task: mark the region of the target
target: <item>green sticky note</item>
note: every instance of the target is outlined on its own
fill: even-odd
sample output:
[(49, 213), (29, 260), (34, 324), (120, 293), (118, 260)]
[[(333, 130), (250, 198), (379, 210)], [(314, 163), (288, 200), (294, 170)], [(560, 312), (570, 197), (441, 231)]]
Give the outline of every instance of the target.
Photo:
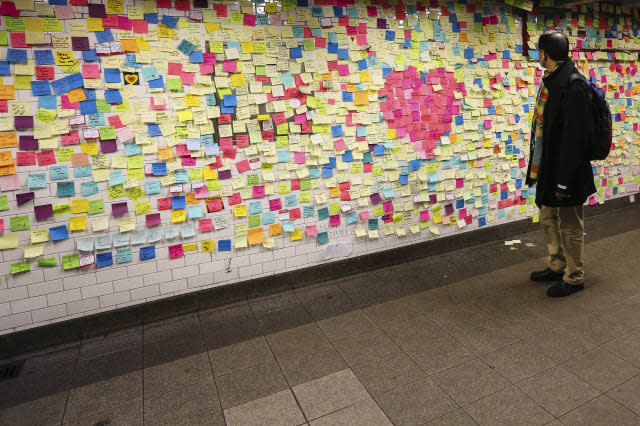
[(79, 260), (79, 255), (77, 254), (71, 254), (73, 255), (64, 256), (62, 257), (63, 267), (64, 270), (79, 268), (80, 265)]
[(8, 36), (6, 31), (0, 31), (0, 45), (6, 46), (7, 44), (8, 46)]
[(309, 39), (304, 39), (303, 43), (303, 47), (305, 51), (310, 51), (315, 49), (315, 39), (311, 38)]
[(24, 32), (25, 30), (25, 26), (24, 21), (22, 17), (18, 17), (14, 18), (9, 16), (4, 16), (5, 22), (5, 30), (9, 31), (10, 32)]
[(266, 76), (266, 66), (264, 65), (256, 65), (255, 68), (255, 74), (261, 76)]
[(58, 153), (57, 160), (60, 162), (65, 162), (70, 161), (72, 160), (72, 156), (75, 152), (75, 148), (73, 147), (60, 147), (62, 148), (58, 148)]
[(116, 131), (114, 126), (100, 126), (99, 129), (100, 139), (103, 140), (115, 140), (116, 138)]
[(25, 261), (21, 262), (15, 263), (11, 265), (11, 274), (15, 274), (30, 271), (30, 265), (28, 261)]
[(104, 202), (101, 198), (97, 200), (90, 200), (89, 203), (89, 209), (88, 214), (90, 215), (102, 213), (104, 212)]
[(25, 216), (12, 217), (10, 220), (10, 228), (12, 232), (18, 231), (27, 230), (31, 227), (30, 226), (29, 216), (25, 215)]
[(10, 209), (9, 208), (8, 198), (7, 195), (4, 195), (0, 196), (0, 211), (6, 210)]
[(53, 204), (53, 211), (55, 216), (60, 216), (64, 215), (71, 214), (71, 208), (69, 203), (61, 203), (57, 204)]
[(62, 32), (62, 27), (60, 19), (48, 17), (50, 18), (43, 18), (44, 28), (44, 32)]
[(183, 91), (183, 86), (181, 80), (178, 78), (167, 78), (167, 88), (171, 91), (176, 92)]
[(249, 216), (248, 220), (249, 222), (248, 226), (251, 228), (257, 227), (260, 226), (261, 216), (259, 215), (251, 215), (253, 216)]
[(57, 266), (57, 261), (55, 257), (50, 257), (52, 258), (46, 258), (38, 259), (38, 266), (41, 267), (48, 267)]
[(300, 182), (300, 190), (303, 191), (307, 191), (311, 189), (311, 179), (301, 179)]
[(247, 184), (248, 186), (259, 185), (259, 176), (256, 174), (249, 174), (251, 175), (247, 175)]
[(97, 111), (99, 112), (103, 112), (107, 113), (111, 112), (111, 105), (107, 103), (105, 99), (97, 99), (96, 101)]

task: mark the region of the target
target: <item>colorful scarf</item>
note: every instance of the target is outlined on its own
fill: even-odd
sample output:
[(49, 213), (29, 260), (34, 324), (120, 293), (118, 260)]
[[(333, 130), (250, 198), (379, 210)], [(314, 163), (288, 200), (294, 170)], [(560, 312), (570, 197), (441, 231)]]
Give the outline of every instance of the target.
[[(532, 181), (536, 181), (539, 173), (542, 160), (543, 148), (543, 114), (545, 105), (549, 95), (548, 89), (545, 87), (542, 81), (537, 96), (532, 126), (532, 133), (531, 142), (533, 145), (533, 158), (530, 160), (531, 162), (529, 177)], [(559, 63), (551, 69), (545, 71), (544, 75), (545, 77), (557, 69), (560, 64)]]

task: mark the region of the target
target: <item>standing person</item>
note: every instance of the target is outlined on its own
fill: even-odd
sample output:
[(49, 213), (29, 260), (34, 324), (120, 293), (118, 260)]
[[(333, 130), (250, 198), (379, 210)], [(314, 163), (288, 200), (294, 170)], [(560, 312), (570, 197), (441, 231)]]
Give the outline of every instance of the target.
[(584, 239), (583, 205), (588, 196), (596, 192), (588, 151), (588, 137), (585, 122), (590, 116), (589, 96), (585, 85), (575, 80), (569, 83), (569, 75), (579, 72), (569, 57), (569, 43), (566, 35), (556, 30), (542, 34), (538, 40), (539, 62), (545, 71), (537, 97), (532, 126), (531, 146), (526, 181), (528, 186), (536, 186), (536, 203), (540, 210), (540, 220), (548, 247), (548, 267), (544, 270), (531, 273), (531, 280), (539, 282), (555, 282), (546, 293), (553, 298), (567, 296), (584, 289), (583, 251)]

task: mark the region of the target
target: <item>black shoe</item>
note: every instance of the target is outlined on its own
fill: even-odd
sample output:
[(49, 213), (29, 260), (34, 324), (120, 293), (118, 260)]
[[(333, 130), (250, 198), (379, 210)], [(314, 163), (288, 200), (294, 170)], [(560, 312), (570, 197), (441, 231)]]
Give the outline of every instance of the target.
[(564, 271), (556, 272), (549, 268), (544, 269), (546, 270), (540, 271), (536, 271), (531, 273), (530, 278), (532, 281), (539, 282), (544, 282), (561, 281), (564, 275)]
[(569, 284), (563, 281), (550, 287), (547, 291), (548, 296), (553, 297), (564, 297), (580, 291), (584, 289), (584, 284), (580, 284), (574, 285)]

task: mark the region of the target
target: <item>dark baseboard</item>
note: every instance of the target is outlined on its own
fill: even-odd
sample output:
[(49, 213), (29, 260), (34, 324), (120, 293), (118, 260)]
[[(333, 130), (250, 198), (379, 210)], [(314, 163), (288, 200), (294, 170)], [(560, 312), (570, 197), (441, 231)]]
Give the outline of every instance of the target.
[[(468, 247), (506, 239), (510, 237), (539, 229), (539, 225), (527, 218), (521, 220), (429, 240), (406, 246), (313, 266), (270, 276), (253, 279), (120, 309), (95, 314), (0, 336), (0, 360), (56, 346), (80, 342), (84, 339), (108, 334), (116, 331), (205, 309), (211, 309), (250, 298), (264, 296), (365, 272)], [(585, 211), (587, 218), (629, 207), (637, 207), (638, 203), (631, 205), (628, 197), (621, 197), (600, 205), (588, 207)]]

